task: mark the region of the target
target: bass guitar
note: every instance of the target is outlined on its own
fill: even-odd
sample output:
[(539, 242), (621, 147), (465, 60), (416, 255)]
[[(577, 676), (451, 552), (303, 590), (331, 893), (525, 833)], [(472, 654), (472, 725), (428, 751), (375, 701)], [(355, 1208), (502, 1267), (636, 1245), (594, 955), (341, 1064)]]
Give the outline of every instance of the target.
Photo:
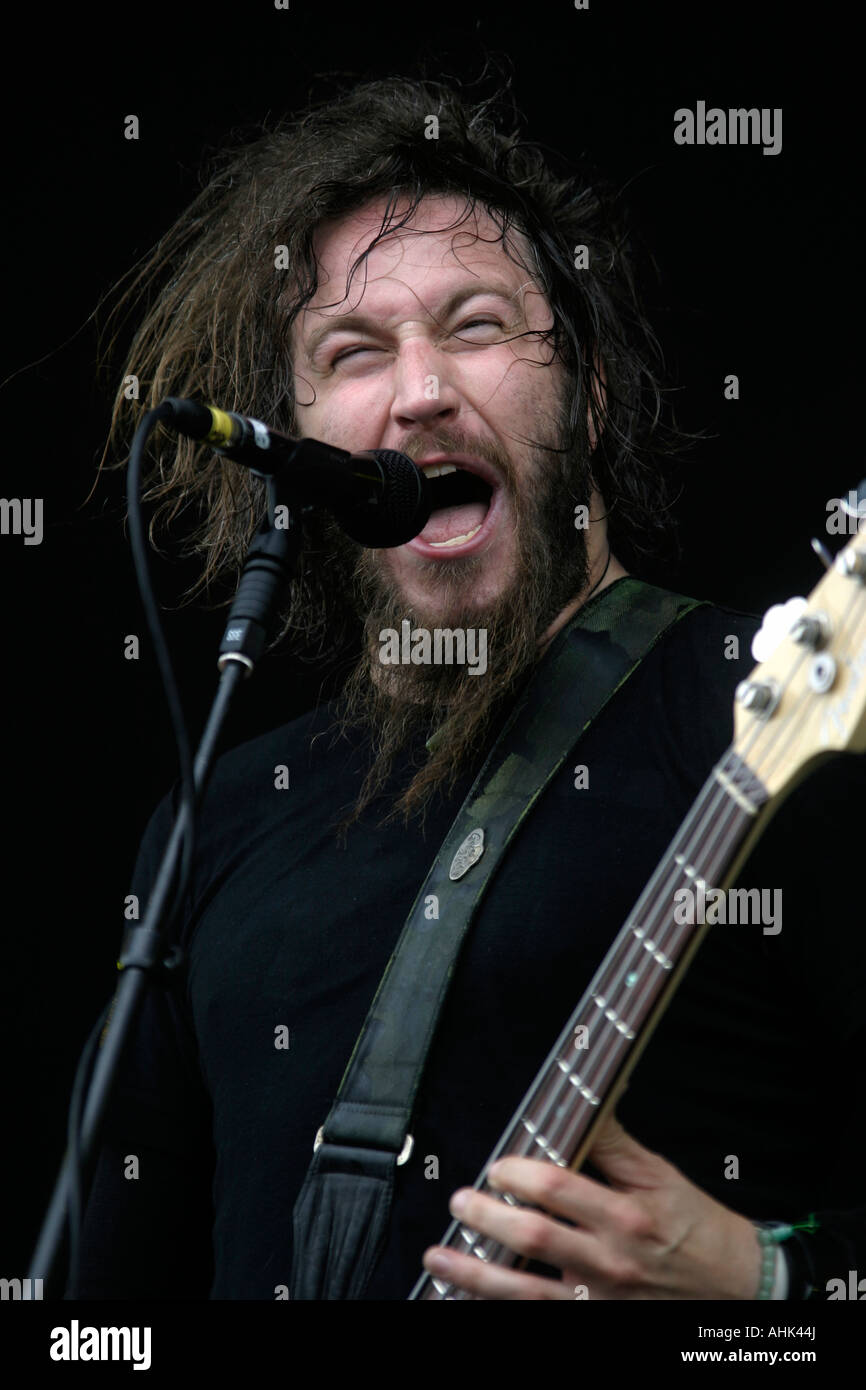
[[(494, 1161), (510, 1155), (531, 1157), (579, 1171), (599, 1126), (614, 1109), (641, 1054), (686, 973), (713, 919), (712, 908), (690, 924), (677, 909), (684, 889), (715, 903), (714, 890), (727, 891), (779, 805), (808, 772), (831, 754), (866, 750), (866, 534), (862, 529), (838, 555), (810, 596), (770, 608), (751, 647), (758, 664), (736, 690), (734, 740), (711, 774), (473, 1187), (513, 1206), (522, 1205), (512, 1195), (490, 1188), (485, 1177)], [(526, 1264), (525, 1258), (454, 1220), (439, 1244), (501, 1266)], [(475, 1296), (425, 1271), (409, 1297), (420, 1300), (472, 1300)]]

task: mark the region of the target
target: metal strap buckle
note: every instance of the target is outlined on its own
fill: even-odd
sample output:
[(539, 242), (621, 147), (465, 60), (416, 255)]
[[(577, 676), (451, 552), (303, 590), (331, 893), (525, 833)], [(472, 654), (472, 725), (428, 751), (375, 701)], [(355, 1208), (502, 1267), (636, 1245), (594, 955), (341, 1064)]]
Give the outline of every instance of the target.
[[(397, 1166), (402, 1166), (407, 1162), (413, 1150), (414, 1144), (414, 1138), (411, 1134), (407, 1134), (402, 1149), (396, 1160)], [(314, 1142), (313, 1150), (316, 1152), (320, 1148), (324, 1141), (324, 1125), (318, 1129)]]

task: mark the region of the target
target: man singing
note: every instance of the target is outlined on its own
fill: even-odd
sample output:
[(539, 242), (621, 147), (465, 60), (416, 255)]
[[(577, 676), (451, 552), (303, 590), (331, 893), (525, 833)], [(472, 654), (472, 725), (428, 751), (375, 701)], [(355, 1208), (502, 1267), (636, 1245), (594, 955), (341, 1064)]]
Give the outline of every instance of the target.
[[(733, 691), (750, 670), (754, 619), (708, 604), (671, 610), (591, 716), (574, 725), (566, 756), (528, 799), (460, 938), (413, 1093), (410, 1122), (382, 1163), (384, 1202), (348, 1230), (346, 1203), (326, 1219), (319, 1188), (304, 1187), (317, 1134), (334, 1171), (365, 1136), (340, 1137), (333, 1108), (357, 1040), (405, 924), (435, 935), (454, 908), (426, 887), (436, 855), (525, 695), (551, 720), (552, 661), (591, 624), (598, 649), (615, 646), (614, 616), (648, 592), (634, 577), (667, 523), (668, 500), (654, 456), (677, 447), (677, 431), (664, 426), (655, 341), (639, 307), (627, 243), (605, 197), (582, 180), (554, 175), (538, 151), (447, 86), (392, 80), (361, 85), (224, 158), (201, 196), (157, 249), (146, 274), (159, 289), (135, 338), (126, 371), (147, 383), (148, 405), (169, 395), (195, 397), (348, 450), (391, 449), (407, 455), (427, 474), (435, 510), (420, 535), (395, 549), (362, 549), (322, 512), (304, 516), (305, 547), (282, 627), (300, 648), (361, 646), (340, 698), (221, 757), (202, 806), (190, 909), (180, 928), (185, 967), (148, 994), (122, 1071), (88, 1203), (76, 1296), (241, 1299), (320, 1298), (406, 1299), (425, 1267), (442, 1297), (493, 1299), (826, 1299), (828, 1282), (866, 1264), (863, 1195), (851, 1152), (814, 1122), (819, 1112), (845, 1131), (841, 1069), (832, 1060), (863, 1040), (863, 947), (841, 910), (818, 932), (823, 903), (817, 873), (794, 877), (760, 848), (745, 878), (784, 891), (781, 930), (749, 923), (713, 927), (580, 1172), (528, 1148), (504, 1160), (483, 1192), (472, 1187), (601, 960), (732, 735)], [(204, 579), (235, 573), (266, 506), (260, 482), (196, 445), (163, 436), (150, 494), (166, 512), (197, 506)], [(158, 807), (143, 841), (132, 888), (145, 902), (176, 807), (176, 795)], [(390, 641), (407, 623), (412, 634), (458, 633), (486, 662), (430, 659), (431, 644)], [(441, 1248), (449, 1214), (514, 1256), (490, 1260), (483, 1243)], [(136, 423), (121, 399), (114, 431), (127, 441)], [(489, 826), (486, 847), (465, 881), (499, 852)], [(338, 1248), (351, 1268), (348, 1285), (332, 1273)], [(326, 1270), (314, 1293), (305, 1273), (317, 1258)], [(375, 1089), (349, 1105), (377, 1110)], [(587, 664), (572, 687), (598, 680)]]

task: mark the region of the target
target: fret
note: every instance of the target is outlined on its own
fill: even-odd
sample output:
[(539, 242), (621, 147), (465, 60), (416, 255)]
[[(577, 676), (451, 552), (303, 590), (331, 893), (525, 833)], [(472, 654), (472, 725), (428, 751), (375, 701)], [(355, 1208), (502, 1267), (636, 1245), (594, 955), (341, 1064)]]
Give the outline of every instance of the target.
[(597, 1006), (603, 1010), (605, 1018), (614, 1024), (618, 1031), (620, 1031), (625, 1037), (630, 1039), (635, 1037), (635, 1033), (624, 1020), (620, 1018), (616, 1011), (610, 1007), (605, 1007), (607, 1001), (600, 996), (596, 996), (593, 1001)]
[(530, 1135), (534, 1144), (539, 1147), (549, 1160), (561, 1166), (565, 1166), (565, 1162), (544, 1135), (539, 1132), (537, 1126), (525, 1116), (521, 1123)]
[(713, 774), (717, 782), (726, 793), (735, 800), (740, 807), (750, 816), (757, 816), (760, 807), (753, 802), (743, 789), (736, 784), (726, 771), (718, 767)]

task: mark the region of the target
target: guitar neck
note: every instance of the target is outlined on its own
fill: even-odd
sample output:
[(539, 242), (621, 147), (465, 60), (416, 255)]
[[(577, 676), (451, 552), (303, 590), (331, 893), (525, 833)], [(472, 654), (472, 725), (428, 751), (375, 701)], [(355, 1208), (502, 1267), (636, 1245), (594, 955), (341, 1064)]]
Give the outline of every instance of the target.
[[(808, 600), (797, 598), (770, 608), (751, 648), (759, 664), (737, 688), (734, 713), (735, 741), (714, 770), (623, 927), (474, 1187), (518, 1206), (512, 1195), (491, 1191), (486, 1179), (492, 1162), (507, 1155), (530, 1156), (577, 1170), (592, 1146), (594, 1130), (614, 1107), (632, 1070), (714, 918), (709, 911), (679, 911), (689, 903), (703, 910), (711, 891), (729, 886), (777, 806), (812, 765), (838, 751), (866, 752), (866, 544), (861, 530), (834, 560)], [(514, 1265), (524, 1261), (496, 1242), (453, 1222), (441, 1243), (495, 1264)], [(411, 1299), (470, 1299), (474, 1296), (425, 1273), (412, 1291)]]
[[(619, 933), (474, 1186), (517, 1206), (515, 1198), (489, 1188), (485, 1177), (494, 1161), (508, 1155), (529, 1156), (577, 1170), (591, 1147), (595, 1129), (612, 1110), (636, 1062), (686, 972), (708, 926), (702, 907), (707, 894), (729, 882), (740, 850), (756, 830), (760, 814), (769, 799), (767, 790), (732, 747), (717, 764)], [(455, 1220), (440, 1244), (500, 1265), (516, 1265), (520, 1258), (490, 1238), (480, 1236)], [(409, 1297), (413, 1299), (440, 1300), (472, 1299), (463, 1291), (425, 1272)], [(689, 902), (699, 910), (686, 911)]]

